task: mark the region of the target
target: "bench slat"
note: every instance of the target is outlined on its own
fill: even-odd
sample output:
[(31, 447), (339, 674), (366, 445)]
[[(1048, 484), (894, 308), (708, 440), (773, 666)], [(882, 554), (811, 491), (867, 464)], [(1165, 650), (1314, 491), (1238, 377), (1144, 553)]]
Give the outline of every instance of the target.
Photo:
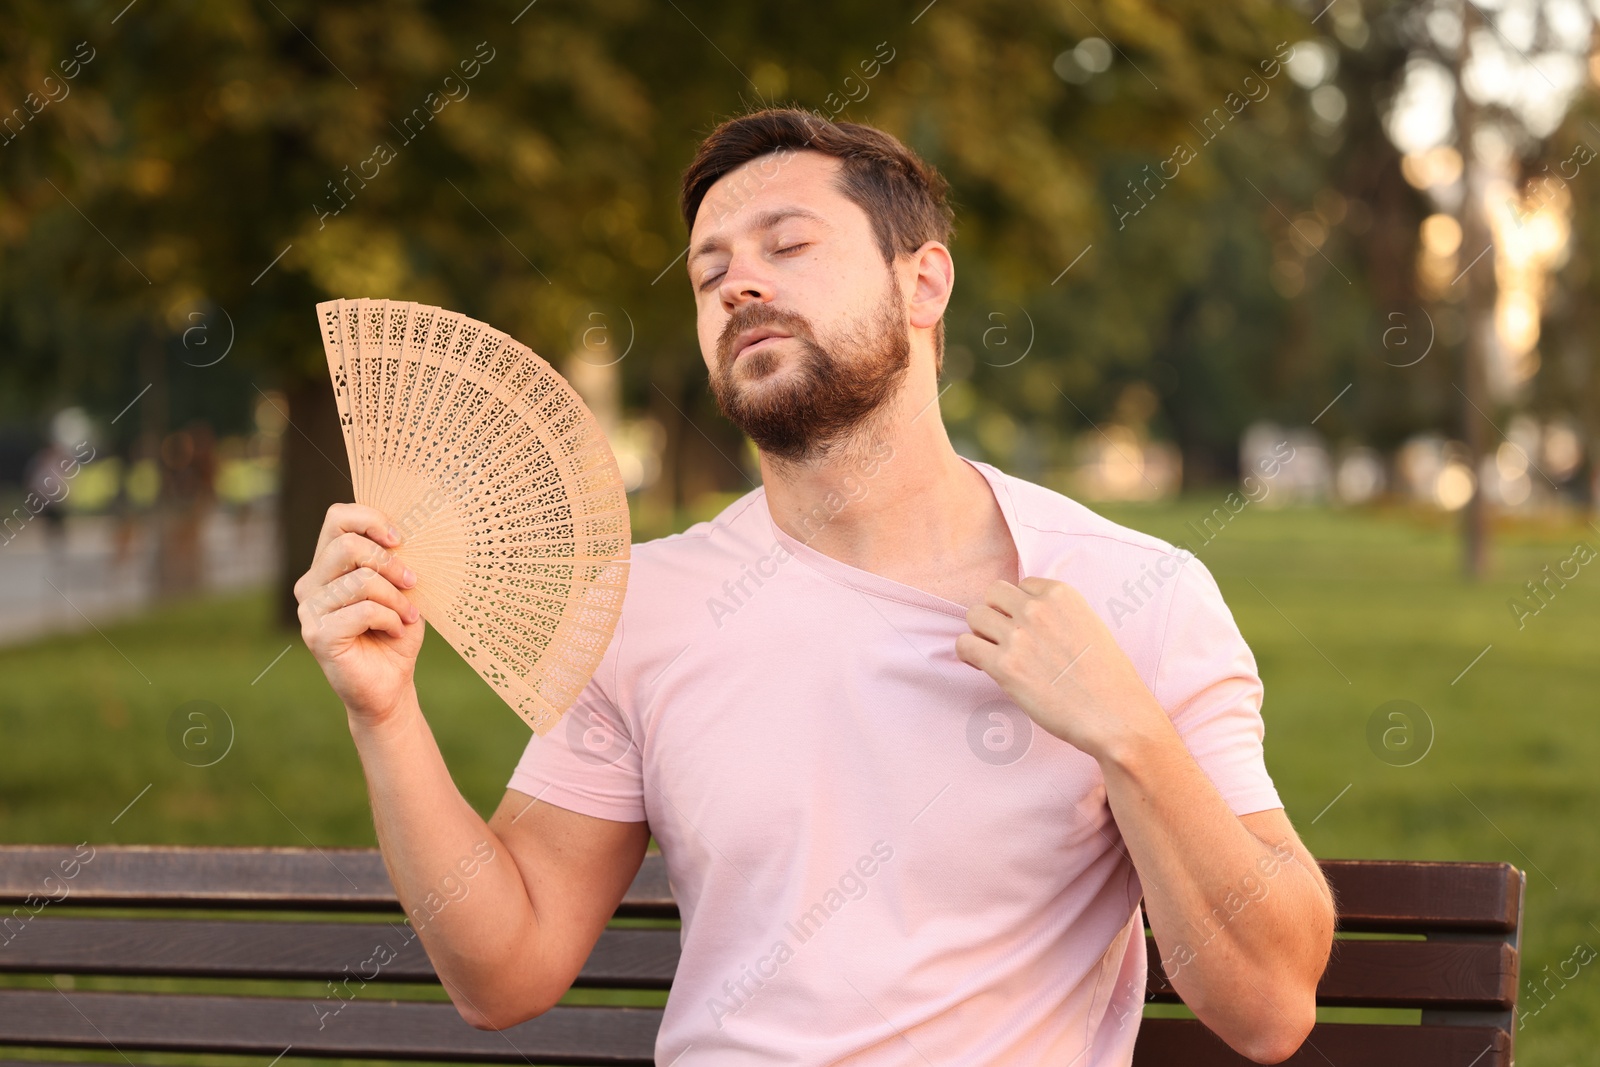
[[(55, 919), (35, 918), (5, 947), (4, 969), (14, 972), (330, 980), (426, 982), (435, 980), (434, 970), (409, 927), (399, 924), (312, 923), (143, 919)], [(1502, 942), (1341, 941), (1318, 988), (1318, 1001), (1325, 1005), (1480, 1010), (1509, 1008), (1516, 994), (1513, 950)], [(603, 932), (576, 984), (593, 987), (669, 988), (679, 960), (679, 933), (674, 930), (611, 929)], [(1146, 940), (1149, 956), (1148, 997), (1176, 1003), (1178, 996), (1161, 972), (1154, 938)]]
[[(347, 910), (395, 910), (394, 895), (379, 853), (373, 849), (222, 849), (169, 846), (96, 846), (93, 860), (79, 865), (75, 879), (61, 880), (57, 866), (74, 858), (72, 846), (0, 846), (0, 904), (18, 905), (30, 894), (43, 894), (44, 877), (52, 874), (70, 890), (64, 903), (122, 906)], [(1515, 928), (1521, 888), (1519, 873), (1508, 864), (1327, 860), (1321, 864), (1339, 900), (1341, 930), (1371, 932), (1488, 931), (1509, 932)], [(647, 855), (617, 914), (671, 917), (677, 915), (661, 855)]]
[[(26, 907), (31, 894), (35, 908), (44, 897), (60, 898), (57, 905), (349, 911), (398, 911), (398, 904), (380, 854), (376, 849), (216, 848), (165, 846), (95, 846), (90, 860), (72, 846), (0, 846), (0, 905)], [(678, 917), (661, 855), (649, 852), (616, 914), (625, 917)]]
[[(559, 1007), (539, 1018), (499, 1033), (476, 1031), (462, 1022), (451, 1005), (371, 1001), (348, 1002), (337, 1015), (321, 1015), (315, 1001), (283, 999), (9, 990), (0, 992), (0, 1042), (56, 1047), (116, 1047), (132, 1050), (276, 1055), (290, 1049), (295, 1055), (450, 1059), (474, 1062), (521, 1062), (525, 1057), (558, 1064), (650, 1064), (661, 1012), (654, 1009)], [(1364, 1067), (1507, 1067), (1511, 1059), (1508, 1034), (1492, 1027), (1392, 1026), (1320, 1023), (1289, 1065), (1359, 1062)], [(1247, 1067), (1251, 1063), (1193, 1020), (1143, 1019), (1133, 1067)]]
[[(1319, 1023), (1301, 1049), (1283, 1063), (1291, 1067), (1328, 1067), (1328, 1063), (1366, 1067), (1510, 1067), (1512, 1045), (1506, 1032), (1493, 1027), (1422, 1026)], [(1144, 1019), (1133, 1058), (1133, 1067), (1254, 1067), (1253, 1061), (1235, 1052), (1196, 1020)]]
[(1520, 871), (1507, 863), (1479, 863), (1349, 860), (1320, 861), (1320, 865), (1337, 897), (1340, 930), (1370, 932), (1478, 931), (1508, 933), (1517, 928), (1523, 880)]
[[(0, 955), (0, 968), (8, 972), (317, 980), (349, 980), (352, 989), (367, 981), (432, 982), (437, 978), (419, 940), (406, 924), (136, 919), (50, 918), (42, 915), (19, 930)], [(680, 937), (676, 929), (609, 929), (603, 932), (576, 982), (578, 986), (669, 989), (680, 958)]]
[[(1401, 941), (1353, 940), (1336, 942), (1332, 959), (1318, 986), (1317, 1001), (1320, 1005), (1463, 1010), (1509, 1010), (1517, 994), (1516, 951), (1503, 941)], [(1159, 955), (1154, 938), (1147, 938), (1148, 960), (1147, 997), (1174, 1004), (1180, 1000), (1160, 968)]]
[(301, 999), (0, 989), (0, 1043), (52, 1047), (116, 1047), (123, 1050), (279, 1055), (287, 1050), (298, 1056), (569, 1064), (650, 1065), (662, 1011), (643, 1008), (556, 1007), (544, 1015), (502, 1032), (479, 1031), (465, 1024), (451, 1004), (383, 1001), (350, 1001), (334, 1016), (321, 1001)]

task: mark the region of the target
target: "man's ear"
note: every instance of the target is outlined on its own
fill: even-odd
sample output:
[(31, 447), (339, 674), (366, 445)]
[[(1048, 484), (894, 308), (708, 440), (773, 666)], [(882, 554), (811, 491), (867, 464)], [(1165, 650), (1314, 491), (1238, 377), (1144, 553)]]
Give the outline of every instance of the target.
[(942, 319), (953, 289), (954, 275), (953, 259), (948, 249), (939, 241), (927, 241), (912, 256), (915, 271), (913, 292), (907, 304), (910, 325), (915, 328), (932, 328)]

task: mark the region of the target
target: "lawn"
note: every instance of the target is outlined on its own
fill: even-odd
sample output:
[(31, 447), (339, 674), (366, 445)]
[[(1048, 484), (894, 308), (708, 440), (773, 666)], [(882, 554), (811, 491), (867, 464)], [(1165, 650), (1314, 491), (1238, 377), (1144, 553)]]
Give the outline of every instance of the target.
[[(1326, 857), (1506, 860), (1528, 872), (1524, 976), (1539, 976), (1585, 945), (1600, 947), (1600, 837), (1583, 827), (1600, 809), (1600, 726), (1595, 720), (1600, 624), (1600, 569), (1587, 565), (1535, 615), (1515, 616), (1507, 602), (1546, 566), (1568, 559), (1579, 540), (1600, 547), (1600, 531), (1582, 523), (1524, 523), (1498, 532), (1493, 577), (1475, 585), (1459, 578), (1453, 531), (1443, 518), (1398, 512), (1244, 509), (1202, 547), (1192, 528), (1219, 498), (1102, 509), (1120, 522), (1191, 545), (1217, 577), (1266, 680), (1267, 761), (1291, 816), (1313, 852)], [(362, 779), (339, 706), (298, 636), (269, 626), (264, 594), (173, 605), (135, 621), (0, 651), (0, 841), (41, 842), (364, 845), (374, 843)], [(417, 674), (422, 700), (459, 785), (480, 812), (492, 810), (528, 732), (436, 634), (428, 636)], [(1556, 993), (1519, 1033), (1519, 1063), (1534, 1067), (1589, 1063), (1600, 1032), (1600, 980), (1589, 966)], [(1408, 749), (1369, 744), (1369, 721), (1380, 706), (1399, 700), (1416, 705)], [(177, 744), (193, 700), (224, 710), (233, 730), (213, 711), (211, 731)], [(1524, 981), (1524, 1007), (1538, 1008)]]

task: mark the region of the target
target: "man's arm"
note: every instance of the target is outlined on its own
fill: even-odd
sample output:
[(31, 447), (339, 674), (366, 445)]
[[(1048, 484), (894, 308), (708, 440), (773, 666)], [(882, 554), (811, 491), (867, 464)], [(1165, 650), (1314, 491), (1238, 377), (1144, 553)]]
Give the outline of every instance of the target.
[(1099, 617), (1070, 585), (1031, 577), (1017, 586), (997, 581), (967, 616), (974, 633), (959, 636), (956, 653), (966, 662), (987, 672), (1040, 727), (1097, 759), (1104, 775), (1109, 804), (1144, 889), (1147, 914), (1173, 986), (1200, 1019), (1237, 1051), (1259, 1062), (1278, 1063), (1297, 1050), (1315, 1022), (1315, 991), (1331, 949), (1335, 907), (1315, 860), (1306, 852), (1281, 808), (1235, 817)]
[(399, 537), (379, 512), (355, 504), (330, 508), (311, 569), (295, 584), (303, 637), (346, 707), (348, 723), (365, 771), (379, 842), (391, 880), (446, 990), (465, 1020), (478, 1028), (503, 1028), (544, 1012), (567, 991), (640, 865), (648, 839), (648, 825), (591, 818), (509, 791), (489, 823), (484, 822), (456, 789), (419, 705), (412, 677), (424, 623), (400, 590), (416, 583), (395, 551), (403, 552)]
[(1236, 817), (1173, 730), (1170, 737), (1135, 739), (1100, 761), (1105, 773), (1108, 801), (1143, 887), (1146, 912), (1161, 955), (1161, 967), (1187, 1006), (1231, 1047), (1258, 1062), (1277, 1063), (1291, 1056), (1315, 1023), (1315, 992), (1331, 948), (1334, 920), (1333, 900), (1318, 866), (1301, 843), (1282, 808)]
[[(464, 1020), (479, 1028), (501, 1029), (545, 1012), (568, 990), (638, 870), (649, 838), (647, 823), (614, 821), (578, 814), (509, 789), (487, 824), (467, 803), (454, 784), (414, 697), (402, 714), (377, 726), (351, 724), (367, 779), (379, 842), (391, 879), (443, 984)], [(464, 876), (463, 858), (474, 873)]]

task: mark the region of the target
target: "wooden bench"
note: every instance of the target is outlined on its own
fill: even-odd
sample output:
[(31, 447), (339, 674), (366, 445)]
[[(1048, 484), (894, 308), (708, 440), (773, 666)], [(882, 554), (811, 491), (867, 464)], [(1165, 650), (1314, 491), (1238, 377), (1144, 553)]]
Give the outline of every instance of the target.
[[(508, 1031), (478, 1031), (463, 1022), (442, 994), (419, 940), (403, 920), (379, 854), (375, 850), (12, 846), (0, 850), (0, 1057), (17, 1067), (32, 1047), (133, 1051), (233, 1053), (255, 1056), (556, 1064), (650, 1064), (660, 1007), (565, 1004)], [(1510, 1067), (1512, 1056), (1524, 875), (1507, 864), (1328, 861), (1323, 865), (1340, 903), (1341, 938), (1318, 993), (1320, 1006), (1421, 1009), (1421, 1023), (1321, 1023), (1291, 1063), (1372, 1067)], [(658, 1005), (679, 961), (677, 914), (660, 855), (650, 854), (574, 989), (652, 991)], [(1145, 1018), (1134, 1062), (1142, 1067), (1218, 1067), (1248, 1063), (1190, 1018)], [(1160, 974), (1152, 942), (1149, 1000), (1178, 1002)], [(433, 1000), (397, 999), (407, 986), (432, 985)], [(633, 1001), (648, 1005), (652, 992), (637, 992)], [(246, 989), (224, 980), (255, 979)]]

